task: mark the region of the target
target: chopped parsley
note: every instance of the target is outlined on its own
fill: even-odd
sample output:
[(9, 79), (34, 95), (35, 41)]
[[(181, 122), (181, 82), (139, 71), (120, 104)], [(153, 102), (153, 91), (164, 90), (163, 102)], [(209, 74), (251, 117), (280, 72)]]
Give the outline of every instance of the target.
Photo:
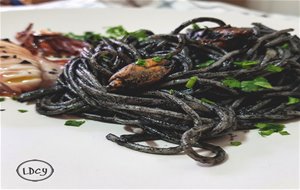
[(160, 62), (164, 59), (162, 57), (156, 56), (157, 57), (153, 57), (152, 60), (156, 62)]
[(247, 60), (243, 61), (237, 61), (232, 63), (244, 69), (248, 69), (252, 67), (254, 65), (256, 65), (260, 62), (256, 61), (252, 61)]
[(25, 113), (29, 111), (28, 110), (22, 109), (17, 110), (21, 113)]
[(71, 32), (64, 34), (64, 36), (77, 40), (86, 41), (90, 43), (96, 43), (104, 37), (119, 38), (121, 38), (127, 36), (131, 36), (136, 38), (140, 41), (144, 40), (148, 35), (147, 34), (145, 30), (139, 30), (131, 32), (129, 32), (126, 30), (125, 30), (123, 26), (119, 25), (117, 26), (107, 28), (106, 33), (104, 34), (97, 33), (89, 31), (85, 32), (81, 35), (78, 35)]
[(292, 97), (288, 97), (288, 100), (287, 105), (290, 105), (295, 104), (300, 102), (300, 99), (298, 98)]
[(85, 123), (85, 120), (67, 120), (64, 125), (69, 126), (79, 127), (80, 126)]
[(128, 35), (136, 38), (140, 41), (142, 41), (149, 36), (147, 34), (145, 31), (146, 30), (141, 30), (143, 29), (132, 32), (129, 32)]
[(136, 31), (130, 32), (127, 31), (123, 26), (119, 25), (117, 26), (111, 27), (106, 30), (106, 35), (107, 33), (108, 37), (118, 38), (127, 36), (131, 36), (136, 38), (140, 41), (144, 40), (148, 35), (147, 35), (146, 31), (141, 29)]
[(5, 98), (4, 97), (0, 97), (0, 102), (6, 101), (5, 100)]
[(106, 34), (108, 34), (110, 38), (111, 37), (116, 38), (125, 36), (126, 35), (130, 33), (124, 29), (123, 26), (119, 25), (118, 26), (110, 27), (106, 30)]
[(214, 104), (216, 103), (210, 100), (205, 98), (201, 98), (200, 101), (208, 104)]
[(146, 62), (147, 61), (143, 59), (139, 59), (134, 63), (137, 65), (141, 66), (145, 66)]
[(267, 81), (268, 80), (263, 77), (258, 77), (253, 80), (255, 85), (265, 88), (272, 88), (272, 85)]
[(288, 45), (290, 44), (286, 43), (282, 45), (281, 48), (286, 49), (290, 46)]
[(289, 135), (291, 134), (286, 131), (280, 131), (279, 133), (282, 135)]
[(198, 24), (194, 23), (192, 25), (192, 29), (197, 30), (199, 30), (201, 28)]
[(230, 145), (234, 146), (238, 146), (242, 144), (241, 142), (237, 141), (232, 141), (231, 143), (230, 141)]
[(272, 85), (263, 77), (258, 77), (253, 80), (245, 81), (240, 81), (231, 77), (229, 77), (225, 79), (221, 82), (226, 86), (227, 86), (231, 88), (238, 88), (245, 92), (251, 92), (258, 91), (265, 88), (272, 88)]
[(269, 136), (274, 133), (278, 133), (282, 135), (288, 135), (290, 134), (286, 131), (283, 131), (283, 130), (285, 127), (286, 126), (282, 124), (270, 123), (258, 123), (255, 125), (259, 130), (259, 134), (264, 137), (267, 136)]
[(231, 88), (241, 88), (241, 82), (231, 77), (229, 77), (222, 81), (222, 82), (225, 86), (227, 86)]
[(251, 92), (256, 91), (266, 88), (268, 89), (273, 87), (272, 86), (264, 77), (258, 77), (253, 80), (251, 81), (242, 81), (241, 84), (241, 90), (247, 92)]
[(187, 82), (185, 86), (187, 86), (185, 87), (190, 89), (193, 88), (196, 83), (198, 79), (198, 77), (194, 76), (190, 77), (190, 78)]
[(95, 43), (100, 40), (103, 36), (100, 34), (88, 31), (86, 32), (82, 35), (77, 35), (71, 32), (64, 35), (67, 37), (78, 40), (92, 42), (90, 43)]
[(199, 64), (198, 64), (194, 67), (198, 68), (204, 68), (209, 66), (213, 64), (214, 62), (215, 64), (215, 60), (209, 60), (203, 63)]
[(15, 101), (19, 100), (18, 99), (18, 96), (12, 96), (11, 99)]
[(280, 72), (284, 70), (285, 69), (279, 66), (276, 66), (272, 64), (269, 64), (266, 68), (267, 71), (272, 72), (276, 72), (274, 73), (279, 72)]
[(173, 95), (175, 93), (174, 89), (170, 89), (169, 92), (169, 94)]

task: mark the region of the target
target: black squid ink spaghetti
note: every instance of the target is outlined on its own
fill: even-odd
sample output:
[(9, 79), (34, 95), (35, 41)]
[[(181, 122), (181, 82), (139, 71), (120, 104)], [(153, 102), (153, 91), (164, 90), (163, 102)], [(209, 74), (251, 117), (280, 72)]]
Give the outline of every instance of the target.
[[(36, 100), (36, 109), (41, 115), (54, 116), (65, 114), (75, 115), (85, 118), (105, 122), (135, 126), (142, 129), (142, 133), (118, 136), (111, 134), (107, 134), (107, 139), (125, 147), (145, 153), (170, 155), (183, 152), (196, 161), (207, 164), (217, 164), (225, 160), (226, 154), (221, 147), (207, 143), (205, 140), (225, 135), (234, 131), (256, 128), (257, 123), (276, 123), (298, 118), (300, 113), (300, 40), (296, 35), (291, 35), (292, 29), (275, 30), (255, 22), (251, 28), (240, 28), (231, 26), (218, 19), (201, 17), (190, 20), (182, 24), (169, 34), (155, 34), (151, 31), (145, 29), (146, 38), (142, 40), (135, 36), (127, 35), (120, 39), (103, 37), (91, 48), (86, 48), (79, 56), (72, 59), (68, 62), (56, 83), (52, 87), (21, 94), (18, 100), (22, 102)], [(146, 146), (140, 142), (150, 140), (162, 140), (176, 145), (166, 148)], [(199, 154), (194, 148), (199, 148), (213, 152), (214, 156), (210, 157)], [(201, 27), (196, 23), (209, 22), (217, 26), (211, 27)]]

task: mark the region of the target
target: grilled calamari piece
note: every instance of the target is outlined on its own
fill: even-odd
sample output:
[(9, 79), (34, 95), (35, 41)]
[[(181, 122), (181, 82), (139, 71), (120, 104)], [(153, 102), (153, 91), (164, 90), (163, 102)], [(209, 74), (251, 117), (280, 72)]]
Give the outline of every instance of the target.
[(136, 63), (132, 63), (124, 67), (114, 74), (109, 80), (109, 82), (108, 89), (113, 91), (114, 90), (125, 88), (129, 88), (140, 87), (146, 85), (152, 84), (159, 81), (171, 71), (172, 65), (165, 59), (163, 59), (159, 61), (154, 61), (154, 60), (150, 58), (148, 59), (142, 60), (138, 60)]
[(33, 24), (30, 24), (24, 31), (17, 33), (16, 38), (21, 44), (20, 45), (31, 51), (34, 55), (38, 55), (46, 57), (46, 56), (63, 57), (70, 57), (79, 55), (84, 47), (91, 47), (88, 43), (80, 40), (76, 40), (65, 36), (60, 33), (46, 30), (40, 31), (39, 33), (32, 31)]
[(35, 56), (28, 50), (18, 45), (12, 43), (8, 41), (0, 40), (0, 55), (1, 59), (0, 66), (0, 95), (11, 95), (29, 91), (34, 90), (40, 87), (45, 87), (51, 85), (55, 81), (62, 70), (62, 65), (54, 63), (39, 57)]

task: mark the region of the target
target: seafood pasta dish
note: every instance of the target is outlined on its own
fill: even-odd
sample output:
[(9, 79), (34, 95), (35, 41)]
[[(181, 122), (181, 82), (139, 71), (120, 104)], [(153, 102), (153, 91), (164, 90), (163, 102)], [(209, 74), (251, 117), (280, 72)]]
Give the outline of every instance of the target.
[[(18, 101), (23, 102), (33, 101), (36, 105), (36, 111), (42, 115), (51, 116), (69, 115), (98, 121), (132, 126), (140, 129), (140, 133), (128, 134), (118, 136), (111, 133), (105, 137), (109, 140), (130, 149), (146, 153), (168, 155), (183, 153), (200, 163), (213, 165), (223, 162), (226, 157), (225, 151), (219, 146), (206, 142), (210, 139), (220, 137), (239, 130), (257, 129), (261, 136), (267, 136), (273, 133), (288, 134), (284, 129), (284, 122), (300, 118), (300, 38), (291, 33), (293, 28), (276, 30), (255, 22), (251, 27), (233, 26), (217, 18), (201, 17), (186, 21), (169, 33), (157, 34), (148, 29), (141, 29), (131, 32), (120, 26), (108, 28), (105, 34), (87, 32), (82, 35), (56, 32), (50, 30), (34, 31), (31, 23), (24, 31), (16, 33), (17, 44), (2, 38), (0, 46), (1, 59), (0, 74), (0, 91), (2, 96), (15, 96)], [(170, 147), (149, 146), (145, 141), (160, 140), (170, 143)], [(203, 155), (198, 152), (198, 148), (212, 152), (212, 156)]]

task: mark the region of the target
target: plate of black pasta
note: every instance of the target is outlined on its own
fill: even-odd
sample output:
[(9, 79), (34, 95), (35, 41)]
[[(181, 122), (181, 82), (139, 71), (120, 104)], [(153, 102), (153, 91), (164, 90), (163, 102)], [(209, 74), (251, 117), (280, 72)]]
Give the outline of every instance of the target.
[[(1, 92), (5, 95), (13, 95), (13, 100), (3, 101), (1, 106), (4, 130), (4, 134), (10, 135), (14, 132), (28, 135), (25, 129), (10, 127), (25, 122), (24, 127), (31, 124), (25, 121), (32, 121), (30, 141), (19, 146), (26, 150), (30, 147), (35, 148), (37, 142), (43, 138), (53, 140), (41, 143), (48, 148), (37, 148), (41, 153), (29, 151), (28, 156), (38, 156), (43, 155), (43, 159), (57, 164), (60, 170), (64, 170), (55, 157), (48, 155), (47, 150), (52, 154), (60, 155), (63, 159), (70, 158), (67, 154), (76, 155), (75, 162), (82, 172), (89, 163), (98, 170), (89, 169), (95, 176), (99, 175), (99, 167), (105, 170), (105, 176), (109, 176), (118, 171), (110, 161), (110, 156), (124, 158), (125, 163), (117, 166), (126, 168), (127, 162), (136, 172), (138, 167), (130, 163), (131, 158), (143, 168), (143, 164), (151, 163), (145, 171), (161, 167), (167, 162), (174, 163), (164, 169), (173, 168), (167, 174), (175, 170), (177, 160), (187, 166), (203, 172), (199, 177), (203, 177), (208, 170), (224, 169), (233, 166), (234, 170), (239, 170), (238, 166), (232, 163), (239, 161), (247, 166), (252, 159), (259, 160), (261, 152), (264, 160), (261, 166), (264, 170), (274, 166), (270, 171), (280, 171), (273, 165), (268, 167), (268, 162), (279, 163), (280, 158), (275, 158), (271, 155), (281, 155), (276, 150), (278, 145), (278, 151), (285, 150), (284, 143), (290, 144), (297, 142), (300, 112), (300, 39), (293, 20), (289, 21), (282, 26), (270, 23), (275, 18), (248, 17), (244, 14), (238, 22), (228, 16), (223, 19), (220, 14), (212, 15), (189, 13), (184, 16), (174, 16), (180, 20), (172, 20), (170, 24), (153, 19), (146, 23), (138, 21), (137, 16), (142, 15), (147, 18), (141, 11), (124, 10), (119, 15), (126, 15), (127, 20), (118, 20), (116, 16), (111, 24), (99, 17), (101, 28), (98, 32), (96, 23), (83, 23), (81, 28), (69, 22), (70, 28), (56, 22), (59, 16), (66, 14), (66, 19), (78, 18), (77, 11), (87, 14), (87, 10), (77, 10), (58, 10), (54, 19), (44, 15), (39, 22), (33, 18), (42, 12), (22, 12), (29, 17), (22, 21), (23, 28), (29, 23), (34, 23), (21, 32), (12, 27), (5, 29), (0, 38), (11, 38), (1, 42), (2, 56), (2, 71)], [(30, 78), (31, 73), (11, 75), (7, 76), (8, 69), (15, 69), (11, 64), (19, 65), (33, 72), (35, 77)], [(16, 14), (10, 18), (13, 13), (6, 13), (3, 20), (7, 23), (16, 23), (21, 14)], [(145, 10), (145, 14), (153, 11), (167, 19), (176, 15), (167, 11)], [(121, 183), (113, 184), (109, 181), (96, 183), (96, 187), (120, 187)], [(264, 154), (266, 147), (258, 150), (265, 140), (272, 146), (270, 156)], [(10, 109), (20, 106), (20, 120), (14, 121), (8, 119), (17, 115)], [(294, 152), (291, 160), (296, 161), (299, 145), (295, 145), (288, 153)], [(26, 49), (26, 56), (13, 52), (11, 47)], [(95, 10), (82, 17), (90, 19), (99, 13)], [(68, 145), (68, 139), (72, 142), (84, 143), (76, 151), (76, 145)], [(33, 28), (46, 28), (49, 26), (51, 30), (36, 33)], [(161, 182), (159, 187), (171, 187), (170, 183)], [(40, 69), (41, 75), (31, 68), (30, 64)], [(110, 173), (110, 168), (103, 166), (103, 162), (108, 163), (114, 172)], [(44, 83), (44, 72), (48, 73), (47, 84)], [(88, 181), (82, 175), (78, 175), (86, 185)], [(103, 151), (97, 150), (97, 138), (101, 138), (98, 143)], [(64, 150), (58, 147), (60, 143), (70, 150)], [(18, 154), (20, 159), (25, 159), (26, 153)], [(66, 165), (67, 171), (71, 171), (74, 165)], [(101, 10), (99, 14), (108, 15), (108, 11)], [(148, 183), (146, 187), (155, 187), (155, 183)], [(17, 42), (11, 39), (17, 32)], [(96, 158), (100, 160), (102, 166), (97, 166)], [(137, 187), (131, 181), (127, 187)], [(264, 187), (273, 186), (269, 184), (259, 183)], [(188, 187), (199, 187), (197, 182)], [(57, 143), (54, 134), (60, 134)], [(238, 185), (231, 186), (227, 183), (226, 187), (242, 187)], [(93, 161), (81, 154), (88, 154)], [(250, 176), (260, 169), (253, 169)], [(41, 76), (39, 84), (35, 76)], [(35, 129), (40, 136), (36, 140)], [(5, 153), (10, 152), (6, 144)], [(240, 152), (244, 146), (249, 149)], [(74, 183), (67, 177), (70, 185)], [(295, 182), (296, 176), (289, 181)], [(151, 28), (153, 22), (158, 25)], [(204, 188), (211, 182), (205, 182)], [(298, 160), (294, 167), (299, 166)], [(92, 138), (88, 140), (89, 132)], [(179, 167), (178, 172), (185, 167)], [(187, 180), (182, 184), (189, 184)], [(137, 176), (129, 172), (131, 176)]]

